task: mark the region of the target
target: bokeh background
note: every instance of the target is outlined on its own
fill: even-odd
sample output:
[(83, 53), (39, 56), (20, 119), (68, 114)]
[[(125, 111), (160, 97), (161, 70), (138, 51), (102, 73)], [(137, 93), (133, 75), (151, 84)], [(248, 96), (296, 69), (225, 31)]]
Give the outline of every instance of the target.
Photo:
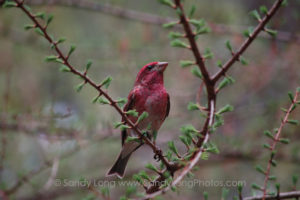
[[(77, 199), (92, 198), (92, 193), (84, 187), (65, 187), (56, 185), (54, 180), (78, 180), (83, 178), (102, 180), (118, 180), (111, 178), (105, 178), (105, 173), (112, 164), (120, 149), (120, 131), (113, 128), (113, 123), (120, 121), (120, 117), (111, 107), (92, 104), (91, 100), (96, 94), (95, 90), (87, 86), (78, 94), (73, 88), (81, 81), (76, 77), (59, 71), (59, 64), (44, 62), (44, 57), (53, 53), (45, 40), (32, 31), (24, 31), (24, 24), (31, 23), (19, 9), (0, 9), (0, 115), (1, 151), (1, 171), (0, 182), (1, 190), (12, 188), (21, 181), (20, 185), (10, 197), (14, 199)], [(271, 21), (269, 26), (280, 31), (276, 40), (263, 33), (251, 46), (243, 56), (249, 61), (248, 67), (236, 63), (229, 73), (237, 82), (222, 91), (219, 95), (217, 104), (218, 108), (231, 103), (235, 108), (233, 112), (225, 115), (225, 124), (214, 133), (211, 139), (220, 148), (220, 154), (210, 156), (209, 160), (200, 161), (194, 177), (184, 180), (243, 181), (246, 185), (242, 193), (246, 196), (252, 195), (251, 183), (263, 184), (263, 176), (254, 170), (254, 165), (259, 164), (266, 166), (269, 153), (261, 146), (268, 141), (262, 132), (267, 129), (271, 130), (279, 126), (282, 113), (279, 108), (289, 105), (288, 91), (294, 91), (300, 82), (300, 58), (299, 21), (300, 0), (291, 0), (287, 7), (281, 9)], [(181, 125), (191, 124), (200, 129), (202, 120), (199, 113), (186, 110), (188, 102), (197, 100), (200, 81), (190, 73), (190, 68), (181, 68), (178, 61), (193, 59), (191, 51), (170, 47), (167, 30), (158, 25), (153, 24), (92, 10), (60, 5), (45, 5), (31, 5), (32, 11), (43, 11), (54, 14), (54, 19), (49, 28), (50, 33), (57, 37), (65, 36), (67, 40), (62, 47), (66, 52), (71, 44), (76, 44), (77, 48), (71, 59), (71, 63), (79, 69), (83, 69), (88, 59), (94, 60), (89, 74), (97, 83), (109, 75), (114, 78), (108, 91), (114, 98), (126, 97), (132, 87), (137, 73), (142, 66), (151, 61), (167, 61), (170, 65), (165, 73), (165, 85), (171, 97), (171, 113), (160, 130), (157, 143), (165, 150), (167, 141), (174, 140), (181, 151), (185, 150), (178, 140)], [(242, 33), (248, 26), (255, 26), (257, 22), (249, 16), (249, 12), (263, 4), (269, 6), (274, 1), (266, 0), (262, 1), (230, 0), (225, 1), (211, 0), (192, 0), (184, 2), (187, 9), (194, 4), (198, 8), (194, 17), (206, 19), (213, 32), (198, 38), (198, 45), (202, 51), (208, 46), (215, 55), (213, 59), (207, 62), (211, 74), (217, 71), (216, 60), (225, 61), (231, 56), (225, 46), (225, 40), (231, 40), (236, 49), (244, 40)], [(272, 174), (276, 174), (283, 191), (291, 190), (293, 175), (300, 175), (300, 131), (298, 126), (287, 125), (284, 129), (283, 135), (291, 139), (291, 144), (278, 146), (278, 166), (272, 169)], [(102, 5), (108, 5), (163, 17), (177, 17), (172, 10), (152, 0), (115, 0), (97, 1), (85, 0)], [(223, 187), (202, 185), (193, 187), (179, 187), (179, 193), (169, 192), (162, 198), (185, 199), (199, 199), (206, 190), (211, 200), (219, 198)], [(155, 163), (150, 147), (144, 147), (137, 151), (129, 162), (125, 180), (132, 180), (132, 175), (142, 169), (147, 162)], [(112, 199), (117, 199), (124, 194), (125, 186), (111, 187), (110, 191)], [(230, 200), (237, 193), (236, 187), (228, 187)], [(293, 115), (293, 119), (299, 119), (300, 112), (296, 111)], [(26, 175), (30, 178), (22, 179)], [(274, 189), (274, 184), (269, 187)]]

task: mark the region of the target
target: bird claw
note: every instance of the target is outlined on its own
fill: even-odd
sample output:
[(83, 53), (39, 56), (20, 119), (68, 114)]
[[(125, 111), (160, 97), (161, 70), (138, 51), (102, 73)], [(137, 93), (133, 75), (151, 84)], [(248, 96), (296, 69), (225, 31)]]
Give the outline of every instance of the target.
[(162, 154), (162, 150), (157, 148), (156, 153), (155, 151), (154, 159), (158, 162), (161, 160), (160, 155)]

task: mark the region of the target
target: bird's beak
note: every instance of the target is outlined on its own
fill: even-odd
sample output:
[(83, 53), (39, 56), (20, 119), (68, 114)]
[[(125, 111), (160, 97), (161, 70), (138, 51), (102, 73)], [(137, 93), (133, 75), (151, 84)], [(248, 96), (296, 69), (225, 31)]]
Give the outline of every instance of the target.
[(168, 62), (158, 62), (157, 66), (158, 64), (158, 71), (163, 72), (164, 72), (164, 71), (168, 65)]

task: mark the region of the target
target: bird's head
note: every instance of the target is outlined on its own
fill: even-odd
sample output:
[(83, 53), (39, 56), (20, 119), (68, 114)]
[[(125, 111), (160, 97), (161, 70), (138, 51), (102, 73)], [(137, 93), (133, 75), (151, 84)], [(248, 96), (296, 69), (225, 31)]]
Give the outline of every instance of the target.
[(140, 85), (149, 86), (156, 84), (163, 84), (163, 73), (168, 65), (168, 63), (166, 62), (151, 62), (143, 67), (139, 72), (136, 79), (135, 84), (136, 85)]

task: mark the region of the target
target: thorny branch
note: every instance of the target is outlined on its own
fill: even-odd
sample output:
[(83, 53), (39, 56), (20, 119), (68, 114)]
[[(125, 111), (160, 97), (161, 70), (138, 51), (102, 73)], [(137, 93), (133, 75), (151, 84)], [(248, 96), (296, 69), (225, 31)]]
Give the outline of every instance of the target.
[(258, 35), (261, 31), (263, 31), (266, 25), (278, 10), (280, 7), (283, 1), (284, 0), (277, 0), (273, 5), (272, 7), (265, 16), (256, 27), (254, 30), (247, 39), (241, 46), (233, 55), (222, 67), (223, 68), (212, 77), (213, 82), (217, 82), (221, 77), (225, 75), (225, 74), (236, 61), (238, 61), (242, 53), (245, 52), (245, 51)]
[[(272, 152), (275, 150), (277, 144), (280, 140), (280, 136), (283, 128), (286, 124), (288, 121), (289, 116), (295, 107), (296, 105), (299, 93), (299, 92), (297, 89), (293, 101), (292, 99), (292, 103), (286, 113), (278, 129), (274, 139), (273, 138), (273, 143), (270, 149), (271, 153)], [(266, 168), (265, 175), (264, 184), (262, 189), (263, 193), (263, 198), (264, 200), (266, 199), (267, 189), (267, 184), (269, 179), (270, 173), (271, 168), (273, 159), (274, 159), (274, 155), (272, 153), (269, 160), (268, 161), (267, 170)]]

